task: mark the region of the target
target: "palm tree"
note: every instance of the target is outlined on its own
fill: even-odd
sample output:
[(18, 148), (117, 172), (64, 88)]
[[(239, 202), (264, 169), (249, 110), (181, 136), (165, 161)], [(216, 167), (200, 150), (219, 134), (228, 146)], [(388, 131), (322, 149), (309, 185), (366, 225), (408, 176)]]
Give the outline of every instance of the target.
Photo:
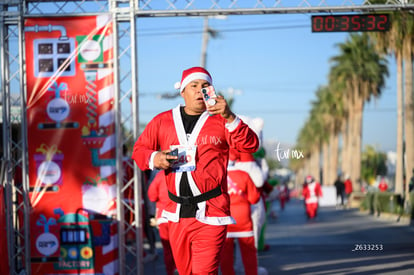
[(322, 104), (320, 98), (315, 102), (313, 102), (313, 107), (310, 113), (310, 118), (308, 126), (311, 130), (312, 136), (312, 141), (313, 139), (311, 150), (312, 158), (311, 175), (313, 175), (315, 179), (319, 181), (324, 180), (320, 176), (320, 164), (321, 152), (323, 152), (323, 146), (326, 142), (328, 133), (326, 120), (324, 120), (324, 114), (319, 106)]
[[(404, 25), (403, 34), (404, 32), (403, 43), (403, 48), (402, 52), (404, 63), (404, 118), (405, 140), (406, 165), (405, 170), (405, 175), (408, 180), (412, 176), (413, 176), (411, 171), (414, 169), (414, 111), (413, 78), (413, 48), (414, 21), (411, 13), (401, 13), (399, 24)], [(405, 193), (408, 199), (408, 184), (407, 182)]]
[(324, 123), (327, 134), (323, 140), (323, 174), (324, 184), (333, 184), (337, 176), (338, 170), (338, 161), (339, 139), (339, 134), (344, 117), (343, 100), (340, 87), (334, 83), (321, 88), (317, 92), (318, 102), (317, 107)]
[(330, 89), (326, 86), (317, 88), (319, 89), (316, 92), (316, 101), (312, 102), (313, 107), (311, 112), (314, 120), (318, 120), (319, 127), (323, 130), (320, 141), (322, 144), (322, 162), (323, 166), (322, 171), (322, 184), (328, 184), (332, 183), (329, 178), (330, 166), (331, 163), (330, 158), (329, 137), (331, 134), (331, 128), (333, 121), (333, 117), (330, 112), (330, 108), (333, 102), (330, 101)]
[(402, 26), (398, 22), (402, 21), (396, 18), (400, 17), (400, 13), (390, 13), (389, 15), (393, 23), (390, 28), (389, 32), (374, 32), (369, 34), (375, 42), (376, 49), (381, 53), (392, 54), (396, 58), (397, 72), (397, 135), (396, 150), (397, 156), (395, 178), (395, 192), (398, 194), (404, 194), (403, 182), (404, 168), (404, 157), (403, 142), (404, 138), (403, 125), (404, 121), (403, 114), (403, 98), (404, 94), (403, 87), (403, 59), (402, 46), (403, 34), (400, 30)]
[(301, 129), (298, 136), (297, 140), (296, 147), (303, 151), (304, 157), (302, 164), (302, 169), (303, 175), (311, 175), (318, 179), (319, 179), (319, 161), (320, 147), (319, 140), (317, 136), (320, 132), (318, 122), (315, 117), (308, 119), (305, 124)]
[[(404, 187), (404, 152), (403, 147), (404, 133), (403, 128), (405, 125), (406, 157), (407, 162), (405, 169), (406, 178), (409, 178), (414, 162), (414, 138), (413, 136), (414, 132), (413, 108), (412, 104), (413, 100), (412, 73), (412, 53), (414, 24), (412, 14), (405, 11), (394, 12), (389, 14), (392, 24), (389, 33), (376, 32), (370, 34), (376, 42), (376, 48), (381, 52), (392, 54), (395, 56), (397, 65), (397, 157), (395, 181), (395, 193), (404, 194), (403, 185)], [(371, 0), (371, 4), (383, 4), (387, 0)], [(408, 198), (408, 185), (407, 183), (405, 193)], [(404, 93), (405, 95), (405, 106), (404, 103)], [(404, 81), (404, 74), (405, 76), (405, 84)], [(407, 1), (411, 3), (414, 1)]]
[[(326, 92), (326, 87), (322, 87), (316, 92), (317, 97), (316, 101), (312, 102), (312, 107), (309, 118), (301, 129), (297, 141), (297, 147), (304, 151), (305, 159), (302, 161), (293, 161), (290, 167), (302, 176), (310, 174), (317, 180), (321, 182), (320, 173), (320, 159), (321, 151), (323, 151), (323, 162), (325, 166), (330, 162), (328, 157), (329, 153), (327, 148), (329, 131), (330, 114), (327, 112), (326, 101), (324, 101), (323, 96)], [(322, 178), (325, 182), (328, 182), (325, 174)], [(325, 167), (324, 171), (329, 171), (329, 168)]]
[(289, 160), (289, 166), (291, 170), (295, 173), (295, 186), (297, 187), (301, 186), (306, 175), (310, 173), (309, 169), (310, 157), (310, 149), (309, 151), (311, 141), (312, 141), (311, 137), (312, 133), (311, 134), (307, 126), (307, 121), (299, 131), (294, 150), (301, 151), (303, 154), (303, 158), (294, 158)]
[[(345, 42), (337, 44), (340, 50), (340, 54), (330, 59), (333, 63), (330, 76), (332, 83), (343, 83), (345, 88), (343, 96), (347, 99), (345, 103), (348, 109), (347, 132), (347, 144), (348, 148), (343, 148), (343, 150), (352, 150), (352, 161), (345, 159), (342, 161), (349, 161), (350, 165), (348, 173), (355, 184), (360, 179), (361, 163), (362, 118), (363, 110), (365, 102), (370, 100), (373, 97), (378, 97), (385, 83), (385, 78), (388, 74), (387, 61), (382, 55), (376, 52), (372, 43), (367, 34), (351, 34)], [(360, 186), (354, 185), (355, 189), (358, 190)]]
[(344, 115), (341, 90), (338, 85), (319, 87), (316, 93), (316, 100), (312, 102), (312, 107), (309, 118), (301, 129), (297, 141), (297, 146), (300, 150), (304, 150), (306, 158), (298, 160), (291, 160), (290, 165), (291, 169), (296, 172), (300, 180), (306, 175), (310, 174), (318, 178), (320, 168), (319, 165), (319, 157), (322, 149), (322, 155), (323, 171), (322, 180), (323, 184), (328, 185), (333, 183), (337, 175), (338, 165), (338, 158), (339, 132)]

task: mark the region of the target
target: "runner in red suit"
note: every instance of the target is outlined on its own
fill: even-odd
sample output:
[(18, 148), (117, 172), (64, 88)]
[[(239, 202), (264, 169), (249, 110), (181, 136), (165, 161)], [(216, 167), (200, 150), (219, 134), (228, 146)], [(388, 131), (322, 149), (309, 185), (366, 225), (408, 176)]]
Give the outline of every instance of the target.
[(248, 173), (233, 167), (229, 167), (228, 174), (228, 192), (230, 196), (230, 205), (231, 215), (235, 218), (236, 224), (228, 225), (228, 233), (221, 260), (221, 269), (223, 274), (230, 275), (235, 275), (234, 264), (234, 241), (237, 237), (239, 245), (245, 273), (247, 275), (256, 275), (258, 271), (257, 250), (256, 248), (251, 215), (251, 210), (250, 206), (258, 202), (260, 198), (260, 193), (256, 187)]
[(170, 200), (163, 211), (161, 216), (169, 220), (170, 241), (175, 261), (179, 274), (218, 274), (221, 252), (226, 239), (227, 225), (234, 223), (234, 219), (230, 216), (230, 202), (227, 190), (227, 169), (229, 149), (233, 148), (243, 152), (253, 153), (258, 149), (259, 143), (257, 135), (238, 117), (231, 111), (224, 97), (218, 96), (214, 101), (214, 105), (206, 106), (201, 89), (213, 84), (211, 76), (203, 67), (193, 67), (183, 72), (180, 88), (180, 93), (185, 102), (185, 106), (180, 105), (173, 109), (162, 113), (158, 115), (150, 121), (134, 146), (132, 157), (140, 168), (144, 170), (155, 168), (165, 170), (166, 181)]
[(353, 184), (349, 175), (347, 175), (346, 174), (344, 183), (345, 189), (346, 203), (346, 207), (348, 207), (348, 209), (351, 205), (351, 195), (353, 191)]
[(288, 201), (289, 197), (289, 192), (288, 187), (286, 183), (282, 183), (277, 187), (278, 191), (278, 197), (280, 202), (280, 206), (281, 210), (284, 210), (285, 206), (285, 203)]
[(234, 161), (234, 167), (239, 170), (247, 172), (261, 195), (261, 197), (257, 203), (251, 205), (251, 213), (253, 225), (253, 229), (255, 241), (256, 248), (259, 248), (259, 242), (261, 231), (265, 222), (266, 218), (266, 212), (264, 199), (263, 188), (265, 181), (264, 175), (262, 169), (256, 162), (253, 155), (254, 154), (246, 153), (235, 152), (235, 150), (231, 150), (230, 154), (230, 158)]
[(161, 213), (169, 201), (167, 185), (166, 186), (164, 170), (160, 170), (154, 178), (150, 185), (148, 189), (148, 199), (156, 203), (156, 223), (158, 227), (160, 237), (163, 248), (164, 262), (166, 269), (167, 275), (173, 275), (175, 270), (176, 269), (169, 238), (168, 221), (164, 218), (161, 217)]
[(382, 192), (384, 192), (388, 190), (388, 185), (384, 178), (381, 178), (381, 180), (378, 186), (378, 189)]
[(311, 219), (315, 218), (317, 215), (318, 205), (319, 199), (322, 195), (322, 190), (320, 184), (317, 182), (315, 180), (312, 176), (306, 176), (302, 194), (305, 200), (305, 207), (306, 213), (308, 218)]

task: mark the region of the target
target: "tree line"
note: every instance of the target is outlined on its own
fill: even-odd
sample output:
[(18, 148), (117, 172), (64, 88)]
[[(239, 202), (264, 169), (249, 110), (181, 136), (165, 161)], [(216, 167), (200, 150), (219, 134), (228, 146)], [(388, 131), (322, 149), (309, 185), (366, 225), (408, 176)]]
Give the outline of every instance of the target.
[[(299, 183), (308, 173), (319, 179), (321, 170), (323, 181), (327, 184), (332, 184), (335, 180), (339, 171), (350, 176), (356, 190), (360, 189), (357, 183), (361, 181), (361, 163), (363, 111), (366, 103), (380, 96), (385, 87), (385, 81), (389, 74), (387, 56), (395, 58), (397, 66), (397, 81), (396, 85), (397, 93), (397, 157), (395, 181), (395, 192), (404, 195), (408, 195), (408, 184), (404, 183), (411, 177), (414, 166), (414, 116), (413, 93), (413, 44), (414, 25), (413, 14), (407, 11), (389, 12), (392, 24), (390, 30), (386, 32), (350, 33), (345, 42), (337, 44), (340, 53), (330, 59), (332, 64), (330, 70), (327, 84), (318, 88), (307, 120), (300, 130), (295, 147), (303, 149), (305, 158), (291, 161), (290, 166), (296, 172)], [(370, 1), (374, 3), (382, 3), (385, 1)]]

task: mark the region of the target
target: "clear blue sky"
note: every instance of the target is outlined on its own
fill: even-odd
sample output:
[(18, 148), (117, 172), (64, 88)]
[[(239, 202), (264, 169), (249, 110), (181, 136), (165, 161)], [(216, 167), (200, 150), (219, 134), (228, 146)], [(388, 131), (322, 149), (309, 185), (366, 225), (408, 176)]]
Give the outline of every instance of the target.
[[(327, 77), (331, 66), (329, 59), (339, 53), (335, 44), (344, 42), (349, 33), (311, 33), (310, 14), (297, 14), (295, 15), (249, 15), (229, 16), (225, 19), (209, 19), (209, 26), (219, 32), (219, 38), (209, 40), (207, 62), (207, 68), (212, 75), (214, 84), (217, 90), (223, 91), (225, 96), (229, 96), (226, 92), (230, 87), (242, 93), (235, 96), (233, 111), (246, 116), (263, 118), (265, 122), (264, 133), (264, 140), (276, 140), (286, 144), (295, 144), (298, 133), (307, 118), (317, 88), (328, 83)], [(138, 66), (140, 101), (140, 120), (144, 123), (160, 112), (174, 107), (183, 101), (181, 97), (171, 100), (157, 99), (156, 95), (167, 92), (174, 92), (174, 83), (180, 80), (183, 69), (200, 64), (203, 21), (203, 17), (179, 17), (157, 18), (138, 18)], [(396, 150), (396, 94), (395, 61), (390, 57), (389, 67), (390, 75), (382, 96), (377, 100), (366, 105), (363, 124), (363, 143), (375, 145), (381, 151)]]

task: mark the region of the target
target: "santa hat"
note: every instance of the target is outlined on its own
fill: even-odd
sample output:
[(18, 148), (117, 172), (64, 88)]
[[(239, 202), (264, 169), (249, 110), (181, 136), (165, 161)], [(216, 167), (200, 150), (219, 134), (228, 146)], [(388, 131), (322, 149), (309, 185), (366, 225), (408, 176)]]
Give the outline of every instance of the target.
[(308, 175), (305, 179), (305, 183), (309, 184), (314, 182), (315, 180), (312, 176)]
[(187, 85), (191, 82), (198, 79), (205, 80), (211, 85), (212, 83), (212, 78), (209, 72), (205, 69), (201, 67), (193, 67), (183, 71), (181, 83), (179, 82), (176, 83), (175, 86), (176, 89), (180, 89), (181, 93)]

